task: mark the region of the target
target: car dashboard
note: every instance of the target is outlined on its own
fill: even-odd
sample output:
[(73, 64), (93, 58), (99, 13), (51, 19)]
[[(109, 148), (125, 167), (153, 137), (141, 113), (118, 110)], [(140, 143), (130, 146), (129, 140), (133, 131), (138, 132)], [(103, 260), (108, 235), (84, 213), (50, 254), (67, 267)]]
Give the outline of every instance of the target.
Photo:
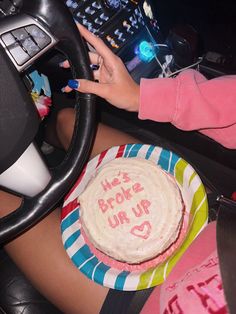
[(160, 61), (157, 60), (160, 47), (158, 44), (162, 42), (162, 35), (157, 21), (154, 16), (153, 9), (150, 3), (146, 1), (130, 0), (104, 0), (100, 1), (96, 0), (82, 1), (66, 0), (65, 3), (69, 8), (75, 20), (86, 27), (90, 31), (101, 38), (105, 43), (115, 54), (119, 55), (125, 64), (133, 78), (137, 81), (142, 77), (154, 77), (160, 73)]

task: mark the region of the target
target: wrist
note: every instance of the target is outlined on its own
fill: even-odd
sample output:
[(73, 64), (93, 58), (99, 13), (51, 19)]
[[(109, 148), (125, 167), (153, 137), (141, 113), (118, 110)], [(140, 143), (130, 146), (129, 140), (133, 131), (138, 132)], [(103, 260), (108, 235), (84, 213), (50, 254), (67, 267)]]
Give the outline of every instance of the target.
[(132, 92), (132, 99), (130, 101), (130, 105), (128, 109), (128, 111), (133, 112), (137, 112), (139, 111), (140, 97), (140, 87), (139, 85), (135, 83), (135, 85)]

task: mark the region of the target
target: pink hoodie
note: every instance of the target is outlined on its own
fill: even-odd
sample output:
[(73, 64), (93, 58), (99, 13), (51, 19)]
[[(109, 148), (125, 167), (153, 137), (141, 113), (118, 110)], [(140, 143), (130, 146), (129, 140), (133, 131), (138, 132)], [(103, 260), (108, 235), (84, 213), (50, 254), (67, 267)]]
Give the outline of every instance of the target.
[(163, 284), (155, 288), (141, 311), (141, 314), (203, 314), (209, 313), (225, 314), (229, 312), (225, 300), (220, 272), (219, 263), (216, 247), (216, 223), (212, 222), (201, 232), (176, 265)]
[(228, 148), (236, 148), (236, 76), (225, 76), (208, 80), (201, 74), (194, 70), (187, 70), (180, 73), (177, 77), (173, 78), (141, 79), (139, 118), (153, 120), (159, 122), (170, 122), (178, 128), (186, 131), (193, 130), (197, 130), (218, 142)]

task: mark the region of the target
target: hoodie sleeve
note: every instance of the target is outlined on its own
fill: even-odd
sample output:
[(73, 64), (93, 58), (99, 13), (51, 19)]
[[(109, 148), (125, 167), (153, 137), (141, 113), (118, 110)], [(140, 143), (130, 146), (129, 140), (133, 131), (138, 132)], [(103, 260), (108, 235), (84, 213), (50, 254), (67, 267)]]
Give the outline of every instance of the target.
[[(236, 137), (236, 76), (225, 76), (209, 80), (197, 71), (193, 70), (187, 70), (180, 73), (177, 77), (173, 78), (142, 79), (140, 86), (140, 97), (139, 118), (153, 120), (159, 122), (169, 122), (178, 128), (186, 131), (197, 130), (210, 137), (227, 147), (236, 148), (236, 140), (232, 138), (232, 131), (235, 139)], [(231, 134), (230, 138), (225, 137)]]

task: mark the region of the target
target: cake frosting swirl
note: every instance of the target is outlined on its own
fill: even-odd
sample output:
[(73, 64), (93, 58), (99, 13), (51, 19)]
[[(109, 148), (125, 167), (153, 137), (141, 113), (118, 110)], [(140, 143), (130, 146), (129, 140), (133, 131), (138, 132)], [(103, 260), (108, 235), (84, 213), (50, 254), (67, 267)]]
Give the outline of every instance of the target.
[(183, 218), (184, 210), (184, 205), (180, 190), (177, 185), (174, 178), (163, 170), (152, 161), (139, 158), (118, 158), (109, 162), (99, 169), (95, 175), (90, 181), (84, 191), (79, 197), (82, 226), (86, 235), (93, 245), (107, 255), (117, 260), (132, 264), (136, 264), (151, 259), (164, 252), (177, 239)]

